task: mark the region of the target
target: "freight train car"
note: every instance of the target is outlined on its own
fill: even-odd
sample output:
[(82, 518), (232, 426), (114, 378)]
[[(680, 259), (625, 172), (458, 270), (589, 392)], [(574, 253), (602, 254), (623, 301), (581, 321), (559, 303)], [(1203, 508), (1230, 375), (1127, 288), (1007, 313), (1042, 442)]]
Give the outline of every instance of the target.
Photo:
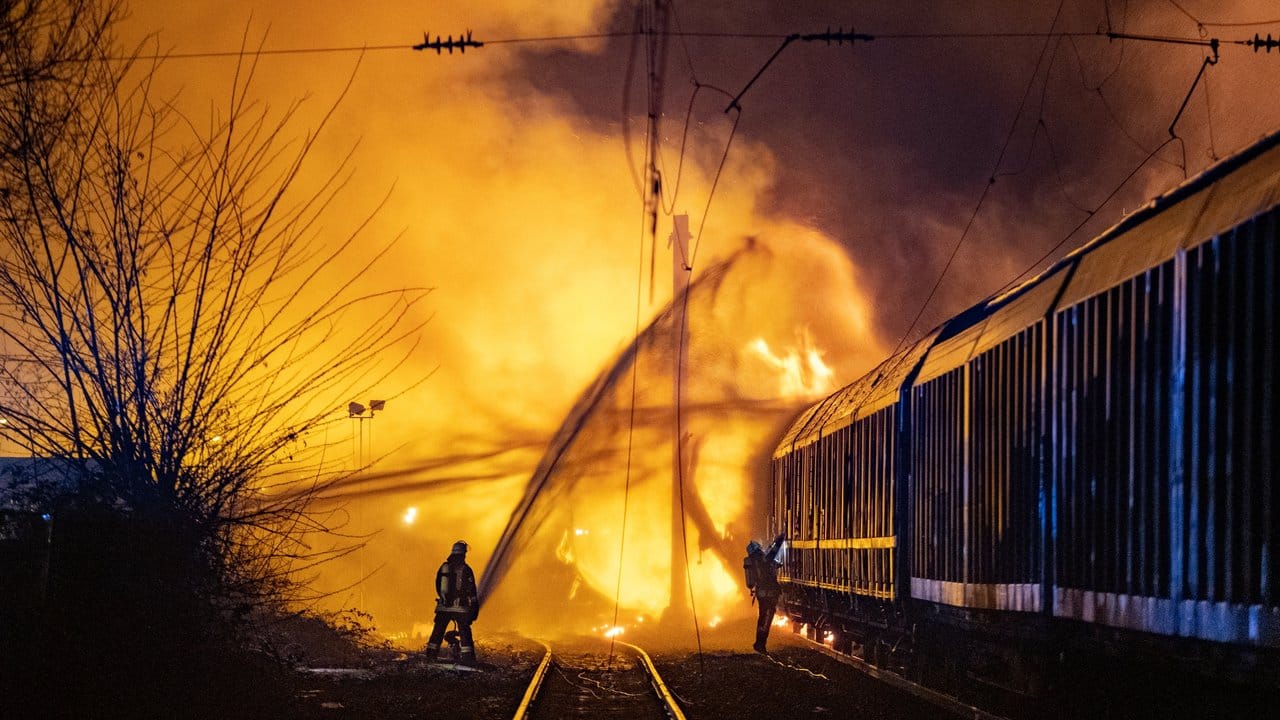
[(1224, 161), (1146, 206), (1022, 286), (971, 308), (800, 415), (774, 452), (771, 529), (791, 539), (783, 570), (783, 611), (846, 651), (857, 644), (872, 659), (919, 674), (940, 663), (1029, 691), (1065, 652), (1146, 653), (1211, 662), (1211, 672), (1280, 684), (1280, 436), (1280, 310), (1276, 309), (1280, 273), (1280, 137), (1277, 133)]

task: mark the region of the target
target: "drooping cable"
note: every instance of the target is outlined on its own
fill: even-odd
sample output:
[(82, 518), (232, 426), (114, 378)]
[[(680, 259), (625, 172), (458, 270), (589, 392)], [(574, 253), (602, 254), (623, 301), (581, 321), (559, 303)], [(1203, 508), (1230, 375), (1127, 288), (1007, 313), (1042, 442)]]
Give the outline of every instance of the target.
[(1046, 252), (1010, 281), (1003, 286), (996, 294), (1000, 294), (1007, 291), (1015, 286), (1043, 262), (1052, 256), (1064, 245), (1119, 193), (1122, 188), (1158, 153), (1177, 138), (1171, 137), (1153, 150), (1124, 177), (1100, 203), (1092, 210), (1087, 211), (1087, 216), (1075, 226)]
[[(611, 628), (616, 628), (620, 610), (621, 587), (625, 556), (625, 545), (627, 522), (629, 507), (629, 496), (634, 450), (634, 436), (638, 390), (638, 369), (639, 347), (631, 358), (631, 392), (628, 415), (627, 444), (621, 528), (619, 542), (619, 556), (618, 571), (615, 586), (615, 604)], [(643, 298), (645, 245), (647, 217), (647, 203), (642, 202), (640, 227), (635, 312), (633, 337), (639, 338)], [(610, 633), (608, 661), (611, 665), (615, 653), (616, 634)], [(650, 151), (649, 142), (650, 135), (646, 133), (645, 161), (648, 165)], [(643, 24), (642, 12), (638, 7), (637, 20)], [(628, 74), (628, 86), (630, 81), (630, 74)]]
[[(704, 658), (701, 643), (700, 630), (692, 584), (691, 572), (688, 564), (686, 512), (684, 506), (684, 460), (679, 444), (683, 436), (683, 410), (680, 400), (683, 396), (684, 363), (678, 361), (684, 356), (688, 325), (688, 312), (691, 284), (685, 290), (680, 300), (681, 308), (677, 332), (675, 386), (676, 384), (674, 409), (678, 460), (676, 464), (677, 471), (678, 495), (680, 501), (681, 535), (686, 578), (698, 652), (700, 678), (705, 677)], [(712, 202), (741, 118), (741, 108), (737, 107), (735, 114), (735, 119), (730, 131), (699, 222), (698, 231), (689, 250), (684, 270), (692, 275), (695, 265), (697, 252)], [(680, 244), (677, 240), (673, 245), (673, 253)]]
[(1027, 101), (1047, 55), (1053, 36), (1053, 30), (1059, 19), (1065, 0), (1060, 0), (1048, 33), (1032, 75), (1029, 79), (1022, 98), (988, 179), (959, 237), (953, 246), (947, 260), (924, 301), (919, 308), (915, 316), (896, 344), (890, 356), (896, 355), (913, 331), (940, 287), (975, 221), (986, 199), (1017, 128)]
[(1210, 145), (1209, 150), (1209, 156), (1212, 161), (1216, 161), (1220, 159), (1216, 148), (1216, 142), (1212, 119), (1213, 115), (1213, 106), (1210, 91), (1210, 77), (1206, 76), (1204, 80), (1204, 94), (1206, 109), (1206, 121), (1209, 141)]
[[(691, 282), (685, 285), (677, 332), (675, 382), (673, 409), (675, 419), (674, 448), (680, 523), (681, 557), (684, 568), (685, 581), (695, 633), (695, 639), (699, 663), (699, 680), (705, 681), (705, 667), (693, 580), (688, 558), (687, 515), (685, 507), (684, 465), (682, 413), (685, 335), (688, 322), (688, 300), (693, 286)], [(695, 89), (691, 96), (684, 124), (675, 185), (672, 196), (670, 214), (674, 212), (684, 161), (689, 123), (697, 96), (703, 86), (698, 80), (687, 45), (682, 37), (689, 70)], [(692, 250), (687, 258), (680, 258), (682, 268), (692, 276)], [(671, 242), (673, 255), (683, 247), (678, 237)], [(668, 2), (671, 15), (679, 26), (673, 2)], [(663, 199), (660, 186), (655, 199), (660, 205)], [(655, 154), (660, 157), (660, 148), (655, 147)]]
[(1244, 27), (1280, 24), (1280, 18), (1264, 20), (1228, 22), (1207, 22), (1198, 17), (1190, 12), (1176, 0), (1168, 0), (1168, 2), (1182, 14), (1195, 23), (1202, 33), (1206, 33), (1205, 28), (1210, 27)]
[[(621, 123), (624, 151), (626, 157), (628, 170), (631, 176), (636, 192), (643, 204), (645, 196), (645, 190), (640, 178), (640, 170), (636, 167), (632, 153), (630, 107), (631, 86), (633, 78), (635, 56), (641, 35), (638, 31), (631, 35), (632, 40), (628, 53), (622, 88), (623, 92), (621, 109), (622, 115)], [(642, 8), (636, 7), (635, 27), (637, 31), (643, 26)]]

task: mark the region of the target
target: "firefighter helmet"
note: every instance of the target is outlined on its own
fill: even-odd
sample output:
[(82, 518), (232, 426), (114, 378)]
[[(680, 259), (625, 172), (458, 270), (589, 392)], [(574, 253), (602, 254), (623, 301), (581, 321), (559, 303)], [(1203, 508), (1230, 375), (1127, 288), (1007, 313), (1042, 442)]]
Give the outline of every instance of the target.
[(465, 555), (468, 550), (468, 545), (465, 541), (459, 540), (453, 544), (451, 554), (458, 554)]

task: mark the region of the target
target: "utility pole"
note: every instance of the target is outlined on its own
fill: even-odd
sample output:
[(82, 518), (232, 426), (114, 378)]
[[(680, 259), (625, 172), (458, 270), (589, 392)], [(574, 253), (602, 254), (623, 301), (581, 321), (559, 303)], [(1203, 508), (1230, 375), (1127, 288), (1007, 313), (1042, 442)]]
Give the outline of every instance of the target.
[(673, 216), (673, 229), (669, 239), (672, 255), (672, 317), (671, 342), (674, 349), (672, 373), (673, 389), (672, 419), (671, 534), (671, 559), (670, 602), (664, 619), (673, 624), (686, 622), (691, 616), (688, 600), (687, 567), (688, 561), (684, 541), (683, 481), (686, 467), (683, 449), (684, 443), (682, 424), (678, 421), (682, 403), (683, 375), (688, 337), (685, 294), (689, 286), (692, 269), (688, 261), (689, 239), (689, 220), (687, 214)]

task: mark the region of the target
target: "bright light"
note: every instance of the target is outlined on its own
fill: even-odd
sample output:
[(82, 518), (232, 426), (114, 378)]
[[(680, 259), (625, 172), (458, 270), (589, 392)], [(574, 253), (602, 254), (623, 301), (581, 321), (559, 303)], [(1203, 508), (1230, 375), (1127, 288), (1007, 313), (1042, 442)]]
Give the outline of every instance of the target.
[(0, 425), (7, 425), (9, 421), (5, 418), (0, 418)]
[(722, 622), (722, 618), (717, 615), (712, 618), (709, 623), (709, 628), (714, 628), (718, 626)]
[(614, 626), (605, 631), (604, 636), (610, 638), (612, 638), (623, 634), (624, 630), (623, 626)]
[(588, 535), (590, 531), (580, 528), (574, 529), (574, 534), (577, 536), (581, 536)]
[(757, 338), (747, 344), (746, 350), (753, 353), (778, 372), (779, 393), (786, 397), (814, 397), (823, 395), (829, 390), (834, 378), (834, 372), (823, 360), (821, 352), (812, 346), (812, 341), (806, 332), (800, 336), (800, 348), (789, 348), (783, 356), (774, 352), (764, 338)]
[(221, 443), (223, 438), (219, 435), (216, 435), (209, 439), (209, 444), (217, 444)]
[(775, 616), (771, 624), (776, 627), (786, 627), (791, 623), (788, 617), (784, 615), (775, 615)]
[(415, 522), (417, 515), (417, 511), (416, 507), (410, 507), (405, 510), (404, 514), (402, 517), (402, 521), (407, 525), (411, 525)]
[(830, 644), (834, 642), (836, 636), (833, 631), (827, 631), (824, 636), (824, 643)]

